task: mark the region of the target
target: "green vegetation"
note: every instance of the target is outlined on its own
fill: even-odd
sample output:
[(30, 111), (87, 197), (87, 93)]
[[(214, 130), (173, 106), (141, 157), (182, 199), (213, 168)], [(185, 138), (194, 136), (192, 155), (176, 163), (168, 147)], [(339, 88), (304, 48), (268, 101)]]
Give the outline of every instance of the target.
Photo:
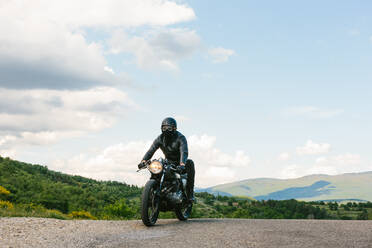
[(224, 217), (231, 218), (280, 219), (329, 219), (331, 218), (326, 209), (315, 206), (305, 202), (301, 202), (294, 200), (274, 201), (276, 200), (260, 201), (253, 201), (241, 198), (222, 196), (216, 196), (206, 193), (198, 193), (197, 196), (201, 201), (196, 209), (193, 213), (193, 217), (205, 217), (205, 212), (209, 215), (208, 217), (220, 218)]
[(72, 211), (68, 216), (75, 219), (89, 219), (96, 220), (97, 218), (91, 215), (89, 212), (83, 210), (81, 211)]
[(52, 218), (61, 219), (71, 219), (68, 215), (64, 214), (57, 210), (53, 209), (47, 209), (42, 206), (29, 203), (31, 204), (16, 204), (14, 207), (10, 208), (1, 208), (0, 206), (0, 216), (13, 217), (25, 217), (23, 216), (34, 217)]
[[(256, 201), (249, 200), (237, 197), (217, 196), (205, 192), (196, 194), (198, 202), (193, 210), (192, 217), (197, 218), (244, 218), (267, 219), (354, 219), (363, 220), (372, 219), (372, 202), (361, 203), (351, 202), (344, 204), (340, 204), (336, 202), (306, 202), (294, 200), (295, 199), (276, 201), (278, 200)], [(343, 210), (344, 206), (349, 206), (349, 211)]]
[[(140, 197), (142, 188), (123, 183), (108, 181), (99, 181), (78, 176), (73, 176), (49, 170), (44, 166), (28, 164), (0, 157), (0, 216), (14, 217), (19, 216), (25, 216), (66, 219), (140, 219)], [(245, 196), (238, 197), (218, 196), (204, 192), (196, 194), (197, 202), (194, 206), (191, 218), (229, 218), (298, 219), (372, 219), (372, 202), (361, 203), (351, 202), (343, 204), (335, 202), (306, 202), (294, 200), (276, 200), (258, 201)], [(160, 213), (160, 218), (176, 218), (173, 212)]]
[(73, 211), (88, 211), (93, 215), (98, 215), (102, 213), (105, 207), (123, 199), (130, 199), (138, 196), (141, 192), (141, 188), (117, 182), (107, 181), (103, 182), (78, 176), (73, 176), (49, 170), (44, 166), (27, 164), (9, 159), (0, 157), (0, 192), (11, 192), (11, 194), (2, 194), (3, 199), (11, 202), (14, 204), (31, 204), (39, 205), (47, 209), (55, 209), (66, 215)]

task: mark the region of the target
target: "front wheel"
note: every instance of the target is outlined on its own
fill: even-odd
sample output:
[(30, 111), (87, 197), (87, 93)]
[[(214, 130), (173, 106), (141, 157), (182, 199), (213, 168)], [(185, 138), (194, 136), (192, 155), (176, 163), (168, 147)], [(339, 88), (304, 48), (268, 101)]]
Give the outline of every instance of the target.
[(142, 193), (141, 215), (142, 220), (145, 226), (153, 226), (156, 222), (158, 218), (159, 212), (159, 196), (157, 196), (156, 192), (158, 187), (158, 183), (154, 180), (150, 179), (146, 184)]
[(187, 203), (183, 204), (175, 209), (175, 213), (178, 219), (182, 221), (186, 221), (191, 215), (192, 208), (193, 204), (190, 202), (191, 203)]

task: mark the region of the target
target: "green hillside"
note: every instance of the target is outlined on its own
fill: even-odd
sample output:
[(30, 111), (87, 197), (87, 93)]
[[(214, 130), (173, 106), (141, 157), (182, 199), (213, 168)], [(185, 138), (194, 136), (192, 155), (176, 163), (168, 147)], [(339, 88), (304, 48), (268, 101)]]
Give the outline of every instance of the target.
[(95, 215), (102, 212), (103, 209), (111, 204), (115, 204), (123, 198), (128, 199), (141, 195), (141, 188), (135, 186), (117, 182), (109, 181), (99, 181), (78, 176), (73, 176), (50, 170), (45, 166), (29, 164), (5, 158), (0, 157), (0, 185), (12, 193), (7, 196), (7, 200), (15, 204), (34, 204), (42, 206), (48, 209), (56, 209), (63, 213), (69, 213), (73, 211), (85, 210)]
[(372, 172), (366, 172), (362, 173), (350, 173), (332, 176), (328, 175), (312, 175), (294, 179), (278, 179), (266, 178), (250, 179), (216, 186), (204, 189), (199, 189), (200, 192), (205, 191), (210, 193), (231, 196), (245, 196), (252, 197), (258, 200), (265, 200), (269, 199), (278, 200), (294, 199), (308, 201), (328, 200), (347, 201), (357, 200), (364, 201), (372, 201)]

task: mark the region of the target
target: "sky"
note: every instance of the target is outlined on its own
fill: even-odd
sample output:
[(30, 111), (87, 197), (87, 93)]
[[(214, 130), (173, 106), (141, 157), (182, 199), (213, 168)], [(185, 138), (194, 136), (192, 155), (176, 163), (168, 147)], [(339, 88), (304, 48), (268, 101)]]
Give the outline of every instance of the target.
[[(337, 174), (372, 170), (372, 68), (372, 2), (339, 0), (321, 1), (257, 1), (153, 0), (59, 1), (43, 0), (27, 1), (0, 0), (0, 155), (26, 162), (45, 165), (50, 169), (102, 180), (114, 180), (142, 186), (149, 179), (148, 171), (136, 172), (137, 166), (154, 139), (159, 135), (161, 122), (165, 117), (172, 116), (177, 120), (179, 131), (187, 137), (190, 157), (196, 164), (196, 187), (205, 187), (252, 178), (292, 178), (313, 174)], [(153, 158), (162, 157), (161, 152), (157, 152)]]

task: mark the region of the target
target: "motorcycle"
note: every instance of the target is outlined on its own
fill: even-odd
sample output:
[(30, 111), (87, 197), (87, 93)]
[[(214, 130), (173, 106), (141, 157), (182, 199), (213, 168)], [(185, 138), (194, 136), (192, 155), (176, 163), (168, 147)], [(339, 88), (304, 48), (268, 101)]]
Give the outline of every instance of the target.
[(171, 163), (166, 159), (161, 158), (159, 159), (154, 159), (151, 161), (147, 161), (137, 172), (146, 168), (151, 172), (151, 177), (143, 189), (141, 200), (141, 214), (142, 222), (147, 226), (151, 226), (155, 225), (160, 211), (174, 211), (178, 219), (182, 221), (186, 221), (190, 217), (192, 209), (193, 203), (190, 202), (186, 191), (187, 175), (178, 169), (177, 166)]

